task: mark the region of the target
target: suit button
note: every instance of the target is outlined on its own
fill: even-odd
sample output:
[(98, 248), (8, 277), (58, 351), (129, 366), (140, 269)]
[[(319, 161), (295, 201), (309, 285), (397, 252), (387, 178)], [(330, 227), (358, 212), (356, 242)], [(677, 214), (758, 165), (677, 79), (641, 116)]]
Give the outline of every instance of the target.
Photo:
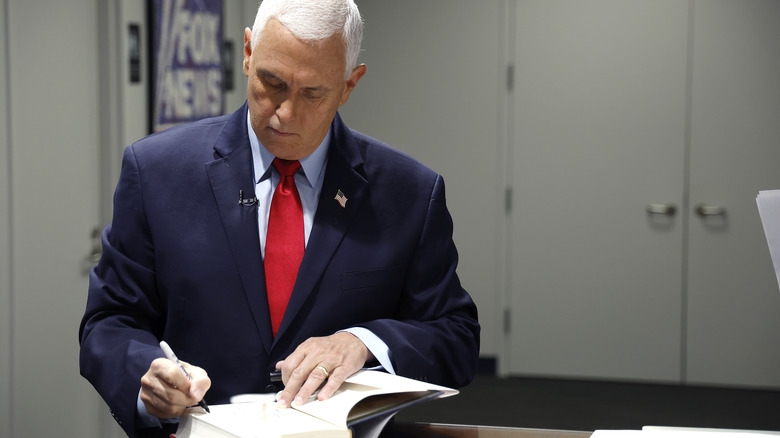
[(265, 392), (268, 393), (273, 393), (278, 392), (275, 386), (276, 385), (270, 384), (267, 387), (266, 385)]

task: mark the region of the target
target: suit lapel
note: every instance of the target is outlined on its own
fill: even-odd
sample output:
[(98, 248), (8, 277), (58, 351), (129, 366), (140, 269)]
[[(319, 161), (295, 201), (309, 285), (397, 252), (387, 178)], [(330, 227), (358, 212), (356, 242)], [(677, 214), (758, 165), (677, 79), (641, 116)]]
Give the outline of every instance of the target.
[(257, 205), (245, 206), (239, 204), (239, 192), (243, 192), (244, 199), (252, 199), (255, 195), (251, 149), (246, 133), (246, 108), (238, 110), (227, 126), (214, 148), (219, 159), (205, 164), (214, 195), (240, 278), (244, 287), (244, 292), (255, 321), (256, 326), (267, 353), (273, 341), (265, 289), (265, 281), (259, 241), (257, 211)]
[[(368, 186), (367, 181), (355, 170), (360, 164), (358, 154), (353, 149), (353, 138), (337, 116), (334, 128), (334, 137), (329, 154), (325, 177), (309, 240), (293, 291), (276, 338), (282, 336), (314, 289), (341, 243), (367, 192)], [(347, 199), (344, 207), (335, 198), (340, 190)]]

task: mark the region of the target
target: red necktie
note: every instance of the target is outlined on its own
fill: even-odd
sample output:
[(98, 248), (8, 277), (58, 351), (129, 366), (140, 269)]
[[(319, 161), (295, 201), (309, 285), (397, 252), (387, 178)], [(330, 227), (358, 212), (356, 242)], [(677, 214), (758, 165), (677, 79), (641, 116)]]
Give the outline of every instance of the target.
[(275, 158), (272, 164), (280, 174), (280, 180), (273, 195), (268, 222), (264, 264), (267, 290), (273, 333), (276, 336), (294, 286), (301, 261), (305, 250), (303, 217), (301, 201), (294, 180), (295, 173), (301, 166), (298, 161), (292, 161)]

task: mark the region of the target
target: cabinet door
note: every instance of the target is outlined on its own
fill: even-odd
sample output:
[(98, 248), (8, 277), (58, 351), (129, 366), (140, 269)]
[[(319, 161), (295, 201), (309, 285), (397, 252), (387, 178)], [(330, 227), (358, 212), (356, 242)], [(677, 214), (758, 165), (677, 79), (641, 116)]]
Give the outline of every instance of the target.
[[(681, 362), (682, 223), (678, 212), (683, 200), (686, 77), (687, 3), (675, 0), (611, 1), (522, 0), (517, 3), (516, 26), (514, 125), (512, 236), (508, 263), (511, 268), (511, 327), (508, 371), (519, 374), (679, 381)], [(677, 214), (661, 214), (666, 204), (677, 208)], [(656, 204), (656, 215), (646, 212), (649, 204)]]
[(780, 2), (748, 0), (740, 1), (712, 0), (695, 2), (694, 23), (690, 196), (693, 210), (699, 204), (723, 209), (710, 209), (708, 213), (725, 213), (702, 216), (691, 210), (687, 334), (687, 380), (693, 383), (780, 386), (780, 294), (754, 199), (759, 190), (780, 188), (780, 42)]

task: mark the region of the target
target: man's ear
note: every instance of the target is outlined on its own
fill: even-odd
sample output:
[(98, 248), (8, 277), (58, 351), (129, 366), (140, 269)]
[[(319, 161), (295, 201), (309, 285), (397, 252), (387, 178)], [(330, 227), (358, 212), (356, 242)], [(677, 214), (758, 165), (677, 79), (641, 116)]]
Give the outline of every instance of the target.
[(252, 53), (251, 41), (252, 33), (249, 27), (245, 28), (244, 37), (243, 62), (243, 69), (244, 73), (248, 78), (249, 74), (249, 66)]
[(348, 78), (346, 82), (347, 86), (341, 99), (340, 106), (342, 106), (347, 103), (352, 91), (354, 90), (358, 82), (365, 74), (367, 70), (367, 66), (364, 64), (360, 64), (353, 69)]

